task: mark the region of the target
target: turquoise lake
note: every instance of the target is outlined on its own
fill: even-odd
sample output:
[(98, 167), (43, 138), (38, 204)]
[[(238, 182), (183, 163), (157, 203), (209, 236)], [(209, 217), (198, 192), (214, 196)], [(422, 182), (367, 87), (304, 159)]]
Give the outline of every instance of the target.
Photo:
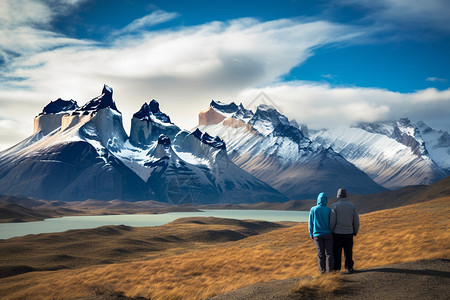
[(201, 212), (177, 212), (161, 214), (144, 214), (122, 215), (81, 216), (64, 217), (47, 219), (43, 221), (19, 223), (6, 223), (0, 224), (0, 239), (5, 239), (32, 234), (62, 232), (67, 230), (76, 229), (85, 229), (94, 228), (107, 225), (124, 225), (136, 227), (157, 226), (166, 224), (180, 218), (187, 217), (210, 217), (257, 220), (261, 220), (273, 222), (284, 221), (308, 222), (309, 211), (293, 211), (271, 210), (206, 210)]

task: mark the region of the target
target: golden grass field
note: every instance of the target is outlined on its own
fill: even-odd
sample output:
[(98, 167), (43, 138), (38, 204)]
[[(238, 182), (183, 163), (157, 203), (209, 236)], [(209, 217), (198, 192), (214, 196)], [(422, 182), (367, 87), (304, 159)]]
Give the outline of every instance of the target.
[[(161, 255), (124, 263), (114, 263), (106, 265), (96, 265), (72, 269), (40, 272), (32, 272), (0, 279), (0, 294), (3, 299), (63, 299), (89, 296), (105, 292), (121, 294), (131, 297), (140, 296), (153, 299), (202, 299), (256, 283), (279, 279), (297, 278), (302, 276), (318, 274), (316, 252), (313, 242), (309, 239), (306, 222), (295, 226), (279, 229), (233, 242), (219, 243), (200, 249), (186, 250), (181, 254), (165, 254), (161, 250)], [(450, 196), (422, 203), (361, 215), (361, 229), (354, 243), (354, 257), (356, 269), (413, 261), (421, 259), (450, 258)]]

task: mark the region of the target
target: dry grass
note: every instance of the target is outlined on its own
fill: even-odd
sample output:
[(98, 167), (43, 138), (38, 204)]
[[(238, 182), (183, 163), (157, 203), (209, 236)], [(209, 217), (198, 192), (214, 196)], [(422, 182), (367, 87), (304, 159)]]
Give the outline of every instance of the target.
[[(285, 279), (317, 274), (316, 250), (307, 233), (307, 224), (303, 223), (294, 227), (282, 229), (234, 242), (224, 243), (212, 248), (196, 250), (183, 254), (126, 263), (87, 267), (78, 269), (47, 272), (34, 272), (6, 278), (0, 280), (0, 295), (6, 295), (3, 299), (73, 298), (94, 295), (93, 290), (101, 290), (103, 286), (131, 297), (141, 296), (153, 299), (201, 299), (256, 283), (279, 279)], [(371, 213), (361, 216), (361, 231), (355, 239), (354, 254), (355, 268), (365, 268), (396, 263), (435, 258), (450, 258), (450, 196), (419, 204)], [(309, 286), (320, 284), (320, 279), (309, 282)], [(323, 289), (330, 283), (322, 283)]]
[(251, 235), (256, 235), (286, 226), (274, 223), (259, 221), (244, 221), (216, 218), (199, 218), (193, 217), (179, 219), (163, 226), (152, 227), (105, 226), (92, 229), (71, 230), (66, 232), (32, 235), (4, 240), (0, 240), (0, 278), (6, 277), (32, 271), (42, 271), (85, 267), (95, 265), (131, 262), (182, 254), (187, 252), (216, 246), (221, 243), (238, 240)]
[(340, 273), (331, 273), (318, 276), (306, 276), (301, 279), (297, 285), (293, 288), (291, 292), (295, 293), (306, 294), (306, 295), (311, 294), (330, 293), (330, 294), (340, 290), (343, 288), (342, 281), (342, 277), (341, 279)]

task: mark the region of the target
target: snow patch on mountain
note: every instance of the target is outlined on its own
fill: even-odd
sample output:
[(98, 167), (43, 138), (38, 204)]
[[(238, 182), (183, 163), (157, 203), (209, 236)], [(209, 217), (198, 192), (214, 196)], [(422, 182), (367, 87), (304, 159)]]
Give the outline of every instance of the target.
[(408, 119), (402, 119), (397, 121), (369, 123), (361, 123), (354, 127), (338, 127), (333, 129), (321, 130), (310, 135), (312, 140), (325, 146), (330, 147), (367, 174), (378, 183), (388, 188), (394, 189), (409, 185), (422, 184), (429, 184), (445, 177), (445, 173), (434, 162), (429, 155), (419, 131), (412, 125)]
[(429, 155), (436, 164), (447, 171), (450, 175), (450, 136), (447, 131), (439, 130), (435, 130), (428, 126), (422, 121), (417, 122), (417, 127), (423, 140), (424, 144)]
[[(332, 150), (312, 141), (303, 134), (296, 122), (290, 122), (288, 118), (271, 106), (265, 105), (258, 106), (255, 113), (245, 109), (242, 104), (238, 106), (233, 103), (219, 105), (212, 101), (210, 107), (218, 114), (222, 115), (222, 122), (205, 122), (199, 125), (198, 129), (219, 137), (226, 142), (228, 154), (235, 163), (258, 178), (262, 179), (292, 198), (299, 199), (313, 197), (317, 190), (325, 190), (329, 192), (338, 187), (345, 184), (355, 192), (360, 193), (384, 190), (367, 176)], [(325, 166), (334, 169), (326, 170)], [(215, 120), (220, 119), (215, 116)], [(337, 174), (342, 171), (342, 175)], [(321, 168), (320, 172), (317, 168)]]
[(369, 132), (381, 134), (387, 136), (408, 147), (418, 156), (426, 160), (431, 160), (434, 162), (441, 168), (448, 171), (450, 168), (450, 138), (448, 132), (440, 130), (438, 131), (431, 128), (422, 121), (420, 121), (416, 124), (412, 124), (408, 118), (402, 118), (402, 119), (395, 121), (367, 123), (358, 124), (357, 126)]
[(149, 104), (144, 103), (139, 111), (134, 114), (131, 122), (130, 139), (130, 143), (137, 146), (144, 146), (156, 141), (161, 134), (166, 135), (169, 139), (173, 139), (180, 130), (180, 128), (171, 122), (170, 117), (166, 114), (160, 111), (159, 104), (154, 98)]
[(79, 108), (79, 107), (76, 101), (72, 100), (63, 100), (59, 98), (56, 100), (51, 102), (43, 108), (43, 110), (40, 114), (40, 115), (47, 114), (56, 114), (62, 112), (66, 112), (75, 110)]
[(228, 156), (225, 142), (220, 138), (198, 130), (194, 132), (183, 131), (170, 121), (170, 117), (162, 112), (156, 100), (143, 104), (140, 110), (133, 115), (130, 138), (124, 131), (121, 114), (117, 108), (112, 97), (113, 92), (111, 88), (105, 85), (100, 96), (94, 98), (80, 108), (62, 100), (48, 105), (41, 117), (53, 118), (48, 130), (43, 130), (43, 126), (31, 137), (8, 150), (0, 154), (0, 193), (73, 201), (90, 198), (103, 200), (120, 199), (131, 201), (151, 199), (179, 204), (234, 203), (268, 201), (287, 201), (286, 197), (279, 192), (235, 165)]

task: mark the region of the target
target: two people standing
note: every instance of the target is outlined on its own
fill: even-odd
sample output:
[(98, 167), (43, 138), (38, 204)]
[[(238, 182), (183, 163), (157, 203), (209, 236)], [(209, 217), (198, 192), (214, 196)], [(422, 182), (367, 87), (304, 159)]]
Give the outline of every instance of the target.
[(320, 193), (317, 199), (317, 205), (311, 208), (309, 219), (309, 232), (310, 236), (314, 241), (316, 245), (318, 257), (319, 271), (322, 273), (341, 269), (341, 265), (342, 249), (344, 249), (345, 261), (345, 267), (350, 274), (354, 272), (353, 266), (354, 264), (352, 255), (353, 241), (353, 237), (358, 233), (359, 227), (359, 216), (354, 205), (346, 200), (347, 196), (345, 189), (339, 189), (337, 195), (338, 201), (331, 206), (331, 208), (327, 207), (328, 199), (325, 193)]

